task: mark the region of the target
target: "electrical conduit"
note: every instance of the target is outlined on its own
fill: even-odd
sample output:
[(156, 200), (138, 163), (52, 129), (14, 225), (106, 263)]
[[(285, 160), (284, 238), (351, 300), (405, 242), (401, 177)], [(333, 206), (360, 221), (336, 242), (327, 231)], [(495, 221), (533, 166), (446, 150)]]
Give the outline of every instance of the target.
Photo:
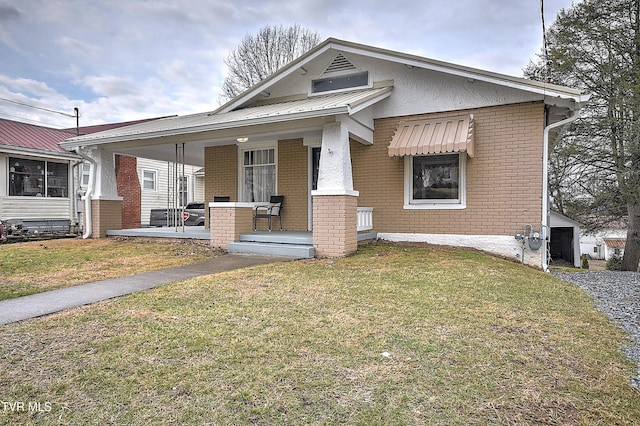
[(74, 151), (84, 160), (90, 163), (89, 179), (87, 188), (86, 192), (84, 196), (85, 206), (84, 210), (85, 214), (85, 226), (84, 233), (82, 239), (88, 239), (92, 234), (92, 226), (91, 203), (91, 196), (94, 189), (95, 180), (96, 164), (95, 160), (83, 153), (80, 147), (76, 147)]

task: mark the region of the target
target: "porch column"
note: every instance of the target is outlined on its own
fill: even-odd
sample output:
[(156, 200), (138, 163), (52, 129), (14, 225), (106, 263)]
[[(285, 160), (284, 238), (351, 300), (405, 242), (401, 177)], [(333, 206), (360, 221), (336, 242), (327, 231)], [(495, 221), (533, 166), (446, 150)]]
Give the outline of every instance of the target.
[(348, 128), (346, 124), (341, 122), (327, 123), (323, 130), (320, 161), (318, 175), (318, 190), (312, 191), (313, 203), (313, 244), (317, 257), (340, 257), (348, 255), (357, 250), (357, 198), (359, 194), (353, 187)]
[[(107, 230), (113, 230), (122, 229), (122, 202), (123, 198), (117, 195), (117, 184), (115, 166), (115, 158), (113, 152), (103, 150), (98, 148), (90, 150), (87, 155), (95, 161), (93, 188), (91, 195), (91, 208), (92, 238), (105, 238)], [(85, 212), (84, 218), (86, 227), (87, 212)]]
[(217, 248), (227, 249), (229, 243), (239, 240), (241, 234), (253, 231), (253, 203), (217, 202), (209, 203), (210, 231), (210, 245)]

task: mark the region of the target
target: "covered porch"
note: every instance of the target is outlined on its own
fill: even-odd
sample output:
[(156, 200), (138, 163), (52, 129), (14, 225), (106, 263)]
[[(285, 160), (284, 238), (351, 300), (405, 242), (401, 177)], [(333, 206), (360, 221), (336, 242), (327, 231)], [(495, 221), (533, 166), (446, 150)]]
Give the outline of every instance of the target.
[[(66, 147), (83, 154), (92, 165), (93, 188), (84, 199), (90, 204), (92, 237), (123, 235), (174, 238), (208, 238), (212, 246), (231, 251), (248, 250), (263, 254), (264, 244), (272, 245), (266, 250), (273, 255), (276, 245), (299, 246), (306, 254), (293, 257), (341, 257), (357, 251), (358, 240), (375, 238), (375, 234), (360, 234), (373, 231), (373, 209), (358, 205), (359, 192), (353, 189), (350, 143), (373, 145), (373, 115), (370, 107), (389, 96), (392, 88), (391, 84), (376, 85), (372, 88), (299, 100), (273, 100), (260, 105), (232, 111), (171, 118), (72, 139), (64, 143)], [(147, 229), (121, 231), (116, 218), (122, 210), (122, 199), (117, 195), (113, 157), (115, 153), (167, 161), (178, 160), (204, 168), (206, 227), (196, 234), (192, 231)], [(265, 235), (253, 232), (253, 208), (269, 200), (272, 195), (285, 196), (284, 232), (274, 231)], [(213, 202), (217, 196), (226, 196), (229, 202)]]

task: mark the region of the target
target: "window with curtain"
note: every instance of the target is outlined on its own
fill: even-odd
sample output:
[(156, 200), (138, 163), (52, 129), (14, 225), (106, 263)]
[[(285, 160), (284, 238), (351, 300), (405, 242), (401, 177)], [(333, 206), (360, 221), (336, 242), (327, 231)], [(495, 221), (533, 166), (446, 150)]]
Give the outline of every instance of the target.
[(66, 163), (59, 163), (12, 157), (9, 158), (9, 196), (33, 196), (56, 197), (68, 197), (68, 177), (69, 165)]
[(464, 208), (466, 204), (466, 158), (464, 154), (448, 154), (440, 155), (405, 156), (405, 208), (425, 208), (429, 209), (438, 208)]
[(275, 148), (267, 148), (269, 149), (243, 150), (243, 174), (244, 182), (243, 201), (250, 202), (268, 202), (270, 195), (275, 195), (276, 189), (276, 171)]

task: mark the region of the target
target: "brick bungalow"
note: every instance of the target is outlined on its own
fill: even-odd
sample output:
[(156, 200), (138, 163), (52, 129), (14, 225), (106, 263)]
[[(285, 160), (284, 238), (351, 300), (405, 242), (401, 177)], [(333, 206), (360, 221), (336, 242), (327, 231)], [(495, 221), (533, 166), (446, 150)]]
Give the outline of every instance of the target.
[[(228, 249), (252, 229), (253, 206), (267, 202), (272, 194), (285, 196), (282, 220), (287, 231), (309, 232), (315, 257), (343, 257), (357, 250), (358, 230), (374, 231), (378, 238), (394, 241), (415, 241), (478, 248), (546, 269), (548, 260), (547, 158), (549, 146), (563, 125), (575, 119), (586, 98), (580, 91), (340, 40), (329, 39), (273, 75), (212, 112), (169, 118), (70, 139), (61, 146), (90, 155), (97, 164), (93, 203), (99, 228), (109, 227), (108, 217), (118, 216), (122, 205), (115, 193), (113, 153), (168, 160), (180, 149), (187, 163), (205, 167), (205, 200), (222, 195), (230, 197), (230, 202), (209, 204), (211, 244)], [(525, 238), (514, 239), (516, 232)]]

